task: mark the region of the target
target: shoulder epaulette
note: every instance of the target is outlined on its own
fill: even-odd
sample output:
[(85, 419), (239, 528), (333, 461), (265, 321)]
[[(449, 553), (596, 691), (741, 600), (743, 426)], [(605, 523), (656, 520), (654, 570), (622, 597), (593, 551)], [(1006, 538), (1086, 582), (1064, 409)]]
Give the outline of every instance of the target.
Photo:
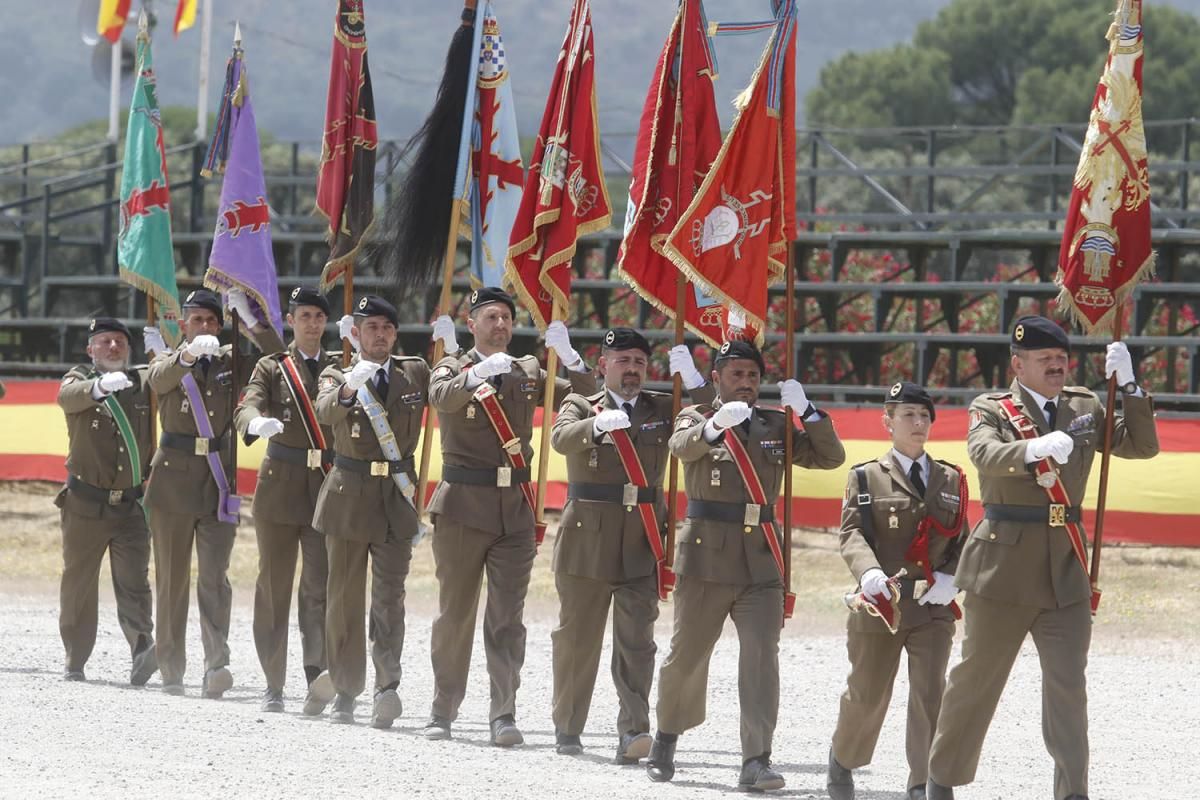
[(1013, 394), (1011, 390), (1007, 390), (1005, 391), (989, 393), (985, 394), (984, 396), (990, 399), (997, 400), (1012, 396)]
[(1061, 391), (1064, 393), (1071, 394), (1089, 396), (1095, 394), (1092, 390), (1084, 386), (1064, 386)]
[(412, 355), (404, 355), (394, 354), (390, 357), (397, 362), (416, 361), (424, 362), (423, 357)]
[(590, 395), (584, 396), (586, 400), (590, 403), (594, 403), (599, 401), (603, 399), (605, 395), (607, 390), (601, 390)]
[(850, 469), (852, 470), (864, 467), (870, 464), (877, 463), (877, 459), (872, 459), (852, 465)]

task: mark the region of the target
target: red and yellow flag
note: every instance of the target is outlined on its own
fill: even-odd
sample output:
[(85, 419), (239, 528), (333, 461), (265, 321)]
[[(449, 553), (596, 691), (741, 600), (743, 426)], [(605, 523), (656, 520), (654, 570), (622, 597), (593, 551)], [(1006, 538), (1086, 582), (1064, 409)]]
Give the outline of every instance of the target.
[(194, 26), (197, 12), (197, 4), (198, 0), (178, 0), (174, 23), (174, 34), (177, 38), (181, 32)]
[(564, 310), (570, 301), (571, 265), (578, 237), (608, 227), (611, 217), (611, 208), (601, 162), (595, 91), (595, 59), (589, 0), (574, 0), (570, 21), (558, 57), (557, 66), (526, 178), (520, 208), (511, 233), (504, 275), (541, 330), (554, 318), (555, 309)]
[(101, 0), (99, 7), (97, 27), (97, 32), (110, 42), (115, 43), (119, 41), (130, 11), (131, 0)]
[[(618, 255), (619, 276), (644, 299), (671, 319), (676, 315), (678, 269), (662, 252), (663, 243), (693, 200), (721, 147), (721, 133), (713, 87), (717, 70), (701, 0), (682, 0), (656, 67), (645, 102), (637, 138), (623, 242)], [(715, 347), (723, 340), (724, 308), (717, 299), (692, 286), (685, 292), (685, 325)]]
[(1143, 34), (1141, 0), (1118, 0), (1113, 22), (1108, 32), (1109, 53), (1093, 102), (1087, 133), (1074, 179), (1059, 256), (1059, 302), (1068, 309), (1087, 334), (1111, 327), (1126, 296), (1141, 279), (1153, 272), (1155, 259), (1151, 246), (1151, 209), (1147, 151), (1142, 111)]
[(693, 282), (730, 309), (725, 337), (751, 339), (762, 344), (768, 306), (767, 284), (784, 277), (786, 252), (795, 233), (795, 120), (794, 51), (797, 12), (793, 0), (779, 4), (779, 14), (750, 86), (736, 101), (740, 110), (720, 151), (697, 194), (663, 245), (663, 252)]

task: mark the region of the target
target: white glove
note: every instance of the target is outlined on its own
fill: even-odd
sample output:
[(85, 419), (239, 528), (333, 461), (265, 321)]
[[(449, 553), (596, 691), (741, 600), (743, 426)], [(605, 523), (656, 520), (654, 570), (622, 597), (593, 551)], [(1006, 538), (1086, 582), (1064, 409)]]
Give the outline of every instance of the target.
[(357, 332), (354, 326), (354, 319), (352, 315), (344, 315), (338, 322), (339, 337), (344, 340), (349, 340), (355, 353), (360, 350), (360, 345)]
[(562, 364), (569, 369), (578, 366), (581, 359), (580, 355), (571, 346), (569, 334), (565, 325), (562, 321), (556, 320), (550, 323), (545, 331), (544, 338), (547, 346), (554, 350)]
[(798, 414), (805, 414), (810, 404), (802, 384), (794, 379), (786, 379), (780, 386), (782, 404)]
[(247, 433), (252, 436), (268, 439), (275, 435), (283, 432), (284, 428), (284, 423), (277, 419), (270, 417), (261, 416), (251, 420), (247, 426)]
[(1061, 431), (1055, 431), (1029, 441), (1026, 449), (1025, 458), (1025, 463), (1032, 463), (1049, 457), (1059, 464), (1067, 464), (1074, 447), (1074, 441), (1070, 435)]
[(937, 605), (942, 606), (947, 605), (954, 600), (958, 592), (958, 588), (954, 582), (954, 576), (940, 572), (934, 571), (935, 582), (918, 600), (918, 605)]
[(613, 409), (606, 409), (598, 414), (594, 419), (593, 427), (595, 436), (610, 431), (629, 428), (631, 423), (629, 417), (623, 410)]
[(213, 335), (202, 334), (197, 336), (190, 342), (186, 345), (185, 352), (193, 359), (204, 357), (211, 357), (216, 356), (219, 352), (221, 347), (219, 339)]
[(106, 372), (98, 378), (98, 386), (101, 393), (107, 395), (133, 386), (133, 383), (127, 375), (123, 371)]
[(690, 348), (686, 345), (680, 344), (671, 348), (669, 352), (669, 364), (671, 376), (679, 375), (685, 388), (689, 390), (698, 388), (705, 383), (704, 378), (695, 365)]
[(433, 339), (442, 341), (444, 345), (444, 352), (448, 354), (456, 354), (460, 349), (456, 339), (456, 332), (453, 320), (447, 315), (441, 315), (434, 320), (433, 327)]
[(259, 322), (253, 313), (248, 299), (242, 289), (232, 288), (227, 291), (226, 302), (230, 309), (237, 313), (245, 325), (252, 328), (259, 324)]
[(871, 568), (862, 574), (860, 581), (860, 585), (863, 593), (869, 597), (882, 597), (882, 599), (887, 600), (891, 598), (891, 592), (888, 583), (888, 577), (880, 568)]
[(144, 349), (148, 356), (151, 356), (170, 352), (160, 331), (157, 327), (148, 326), (143, 328), (143, 343)]
[(346, 387), (355, 392), (369, 381), (381, 367), (381, 365), (367, 360), (361, 360), (347, 373), (345, 373), (346, 381)]
[(1105, 378), (1110, 377), (1115, 374), (1119, 388), (1131, 383), (1136, 383), (1130, 354), (1125, 342), (1113, 342), (1108, 345), (1105, 360)]
[(509, 373), (512, 369), (513, 357), (506, 353), (500, 352), (492, 354), (470, 368), (469, 373), (480, 382), (490, 377)]
[(722, 404), (710, 420), (718, 430), (724, 430), (740, 424), (751, 417), (751, 407), (744, 402), (737, 401)]

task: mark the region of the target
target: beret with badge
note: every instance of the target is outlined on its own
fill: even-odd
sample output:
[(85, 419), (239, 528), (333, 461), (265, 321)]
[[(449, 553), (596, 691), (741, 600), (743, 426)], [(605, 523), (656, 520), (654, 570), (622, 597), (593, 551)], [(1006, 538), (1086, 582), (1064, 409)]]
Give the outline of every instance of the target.
[(91, 320), (88, 330), (88, 339), (99, 334), (109, 332), (114, 332), (123, 334), (128, 341), (133, 341), (128, 327), (119, 320), (111, 317), (96, 317)]
[(307, 286), (299, 286), (292, 290), (289, 299), (289, 306), (293, 308), (299, 306), (305, 305), (317, 307), (329, 316), (331, 312), (331, 308), (326, 296), (313, 287)]
[(498, 287), (483, 287), (473, 291), (469, 298), (471, 312), (481, 307), (494, 303), (502, 303), (508, 307), (511, 313), (515, 318), (516, 312), (515, 302), (510, 294)]
[(746, 359), (754, 361), (757, 365), (761, 373), (765, 373), (765, 362), (759, 350), (750, 342), (738, 340), (723, 343), (719, 349), (713, 361), (714, 367), (725, 360)]
[(1070, 351), (1070, 344), (1066, 332), (1056, 323), (1044, 317), (1033, 315), (1020, 317), (1014, 326), (1011, 337), (1011, 345), (1016, 348), (1026, 350), (1033, 350), (1051, 348), (1059, 348)]
[(380, 297), (373, 295), (366, 295), (361, 298), (356, 307), (353, 316), (363, 318), (375, 316), (382, 316), (389, 320), (393, 325), (398, 327), (399, 323), (397, 310), (392, 304)]
[(637, 349), (649, 356), (651, 355), (651, 347), (648, 341), (641, 333), (631, 328), (619, 327), (608, 330), (603, 341), (604, 350), (624, 350)]
[(895, 404), (919, 404), (929, 409), (931, 422), (937, 418), (932, 398), (924, 388), (914, 383), (906, 381), (900, 381), (893, 385), (887, 393), (884, 400), (885, 406)]
[(220, 296), (210, 290), (201, 288), (194, 290), (187, 295), (182, 305), (182, 309), (196, 308), (208, 310), (214, 313), (220, 326), (224, 326), (224, 309)]

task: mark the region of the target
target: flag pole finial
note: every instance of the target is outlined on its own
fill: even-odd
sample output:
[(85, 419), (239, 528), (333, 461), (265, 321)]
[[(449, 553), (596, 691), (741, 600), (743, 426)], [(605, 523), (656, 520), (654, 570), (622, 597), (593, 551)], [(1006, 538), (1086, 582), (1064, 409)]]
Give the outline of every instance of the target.
[(148, 36), (149, 20), (147, 12), (144, 6), (139, 10), (138, 21), (138, 36)]
[(234, 43), (234, 47), (240, 49), (242, 44), (242, 33), (240, 27), (240, 21), (235, 20)]

